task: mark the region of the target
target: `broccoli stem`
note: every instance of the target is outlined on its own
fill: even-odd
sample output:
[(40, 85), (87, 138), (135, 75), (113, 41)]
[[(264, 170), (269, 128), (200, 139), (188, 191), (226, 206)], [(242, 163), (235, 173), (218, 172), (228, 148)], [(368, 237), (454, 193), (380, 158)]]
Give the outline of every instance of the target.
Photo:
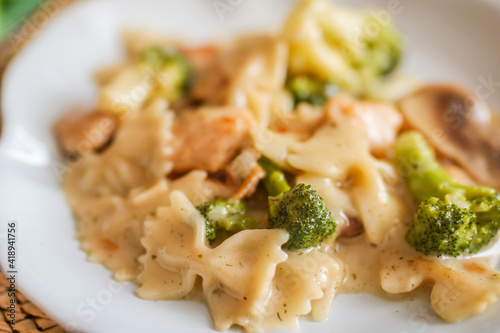
[(193, 78), (193, 70), (185, 57), (179, 52), (172, 49), (166, 50), (156, 46), (150, 46), (141, 53), (138, 63), (142, 68), (146, 68), (154, 72), (158, 86), (155, 90), (158, 95), (166, 98), (172, 101), (176, 101), (186, 94), (192, 84)]
[(286, 179), (284, 172), (275, 164), (269, 159), (265, 157), (261, 157), (258, 161), (259, 165), (265, 170), (266, 176), (262, 179), (262, 183), (266, 190), (269, 196), (275, 196), (279, 194), (287, 191), (291, 188)]
[(304, 75), (299, 75), (289, 79), (287, 82), (286, 87), (291, 94), (294, 100), (294, 104), (296, 107), (299, 103), (304, 102), (314, 105), (321, 106), (325, 104), (329, 98), (333, 97), (338, 92), (338, 88), (330, 81), (325, 81)]
[(500, 227), (500, 201), (498, 193), (495, 189), (487, 187), (465, 185), (461, 184), (442, 169), (436, 160), (434, 151), (427, 143), (422, 135), (417, 132), (407, 132), (399, 137), (395, 145), (396, 158), (400, 171), (405, 179), (409, 191), (416, 201), (420, 203), (412, 225), (406, 235), (406, 241), (418, 251), (426, 254), (449, 255), (455, 257), (466, 251), (470, 253), (478, 252), (481, 248), (489, 243), (497, 234)]
[(416, 201), (422, 202), (431, 197), (436, 197), (440, 199), (444, 199), (446, 195), (450, 195), (459, 196), (465, 199), (469, 200), (473, 197), (495, 195), (497, 190), (488, 187), (472, 186), (460, 184), (443, 170), (436, 160), (434, 151), (421, 134), (415, 131), (411, 131), (403, 134), (399, 137), (395, 145), (396, 158), (400, 171), (405, 179), (408, 189)]

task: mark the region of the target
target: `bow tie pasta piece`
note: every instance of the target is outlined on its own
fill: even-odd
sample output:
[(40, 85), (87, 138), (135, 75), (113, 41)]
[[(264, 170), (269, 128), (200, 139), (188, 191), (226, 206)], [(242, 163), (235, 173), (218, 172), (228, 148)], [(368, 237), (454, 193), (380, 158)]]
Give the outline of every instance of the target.
[(273, 107), (282, 90), (285, 80), (287, 72), (288, 46), (284, 42), (272, 37), (259, 37), (240, 40), (241, 45), (236, 49), (235, 54), (241, 56), (242, 62), (233, 75), (229, 89), (227, 99), (227, 104), (239, 107), (246, 107), (250, 109), (258, 123), (263, 126), (267, 126), (270, 120)]
[(342, 262), (333, 256), (315, 249), (308, 252), (288, 252), (289, 258), (284, 262), (279, 264), (273, 282), (273, 293), (270, 301), (263, 310), (261, 322), (259, 326), (269, 330), (286, 328), (295, 329), (299, 328), (298, 318), (302, 315), (311, 315), (313, 320), (318, 321), (325, 320), (329, 315), (331, 303), (343, 280), (345, 272)]
[[(237, 324), (245, 328), (247, 332), (288, 328), (296, 330), (299, 326), (298, 321), (300, 316), (310, 314), (315, 321), (321, 321), (326, 319), (330, 311), (331, 303), (342, 282), (345, 272), (341, 261), (330, 255), (317, 250), (306, 252), (288, 252), (288, 259), (277, 265), (276, 274), (272, 282), (272, 290), (259, 306), (255, 305), (251, 307), (251, 316), (250, 314), (248, 300), (232, 296), (220, 288), (205, 290), (205, 294), (212, 312), (216, 328), (220, 330), (229, 329), (233, 324)], [(229, 319), (236, 316), (237, 320)]]
[[(193, 204), (198, 204), (214, 198), (218, 193), (211, 188), (213, 183), (207, 179), (207, 173), (203, 171), (193, 171), (173, 181), (161, 179), (148, 188), (134, 188), (128, 197), (124, 198), (117, 195), (89, 196), (76, 192), (67, 198), (78, 221), (78, 236), (81, 241), (83, 250), (88, 253), (90, 261), (102, 263), (115, 273), (115, 278), (120, 281), (127, 280), (134, 280), (140, 272), (137, 258), (145, 253), (140, 241), (142, 235), (143, 223), (146, 216), (156, 214), (157, 207), (170, 205), (169, 194), (176, 190), (181, 190)], [(75, 187), (66, 189), (68, 192), (75, 191)]]
[(82, 191), (92, 195), (100, 195), (113, 193), (124, 196), (134, 187), (148, 185), (161, 178), (170, 172), (172, 166), (168, 159), (172, 152), (170, 145), (172, 138), (171, 131), (174, 115), (171, 111), (167, 111), (167, 104), (165, 100), (157, 99), (143, 110), (125, 119), (111, 146), (101, 154), (92, 153), (83, 157), (77, 161), (74, 167), (68, 169), (67, 175), (63, 180), (63, 187), (70, 188), (73, 183)]
[[(348, 122), (338, 126), (330, 125), (325, 125), (318, 129), (310, 139), (302, 143), (300, 142), (290, 146), (288, 160), (289, 164), (296, 169), (310, 172), (337, 180), (344, 180), (349, 176), (349, 172), (356, 169), (361, 169), (360, 172), (366, 173), (373, 186), (378, 187), (379, 177), (374, 174), (374, 160), (369, 153), (367, 139), (361, 134), (360, 134), (356, 127)], [(363, 164), (367, 167), (363, 171)]]
[(284, 170), (290, 170), (291, 168), (287, 160), (290, 147), (302, 139), (300, 135), (292, 132), (286, 133), (280, 133), (264, 128), (256, 127), (251, 132), (252, 141), (255, 147), (262, 155), (267, 157)]
[[(287, 256), (279, 247), (288, 239), (287, 233), (280, 230), (259, 229), (261, 230), (244, 230), (230, 237), (215, 249), (206, 251), (203, 256), (207, 258), (207, 263), (214, 271), (202, 276), (204, 294), (215, 321), (216, 327), (229, 327), (235, 324), (245, 326), (250, 319), (259, 314), (259, 309), (266, 305), (272, 285), (272, 280), (275, 274), (277, 264), (286, 260)], [(221, 301), (221, 293), (235, 301), (235, 307), (224, 309), (224, 305)], [(227, 321), (231, 317), (235, 319)]]
[[(116, 69), (111, 68), (107, 71), (98, 73), (97, 77), (101, 84), (98, 102), (99, 109), (112, 114), (122, 114), (138, 112), (143, 106), (156, 97), (166, 98), (170, 102), (176, 102), (185, 95), (192, 82), (192, 69), (186, 58), (177, 50), (171, 47), (154, 46), (146, 44), (144, 48), (137, 52), (136, 56), (138, 59), (124, 63)], [(152, 40), (146, 37), (143, 41), (147, 39)]]
[[(146, 254), (139, 259), (145, 268), (138, 278), (141, 285), (137, 292), (140, 297), (147, 299), (175, 299), (186, 296), (193, 290), (198, 275), (202, 278), (203, 292), (210, 308), (217, 328), (226, 329), (235, 324), (245, 326), (252, 317), (257, 315), (260, 308), (265, 305), (272, 287), (271, 283), (278, 264), (286, 260), (287, 256), (281, 249), (281, 245), (287, 241), (288, 237), (287, 233), (281, 230), (272, 230), (266, 229), (242, 231), (229, 238), (216, 248), (210, 248), (206, 242), (204, 219), (182, 192), (175, 191), (170, 194), (171, 206), (158, 209), (156, 217), (149, 218), (145, 223), (145, 232), (141, 242), (146, 249)], [(225, 299), (224, 303), (217, 300), (221, 298)]]
[[(392, 243), (382, 253), (380, 260), (380, 278), (382, 287), (387, 293), (396, 294), (409, 292), (419, 287), (423, 283), (431, 280), (434, 284), (430, 295), (432, 307), (440, 317), (449, 322), (456, 322), (486, 310), (487, 306), (496, 302), (500, 293), (500, 272), (482, 263), (475, 261), (437, 258), (439, 257), (422, 256), (405, 244), (396, 244)], [(404, 243), (404, 230), (400, 229), (391, 232), (391, 239), (400, 239)]]
[(166, 180), (160, 180), (151, 187), (139, 192), (135, 195), (128, 198), (124, 198), (114, 195), (106, 195), (100, 198), (82, 201), (77, 205), (73, 205), (75, 213), (79, 215), (79, 232), (78, 236), (81, 240), (83, 249), (88, 253), (90, 261), (101, 263), (113, 271), (116, 279), (120, 281), (129, 280), (134, 280), (140, 272), (137, 261), (138, 257), (143, 254), (144, 250), (140, 243), (140, 239), (142, 235), (142, 224), (145, 216), (155, 211), (156, 207), (168, 202), (168, 188)]
[(357, 211), (353, 204), (348, 192), (338, 187), (335, 181), (330, 178), (320, 176), (310, 173), (304, 173), (296, 177), (296, 182), (311, 185), (324, 200), (325, 204), (331, 212), (334, 219), (337, 223), (336, 233), (339, 234), (345, 227), (348, 223), (348, 218), (357, 216)]
[(377, 160), (371, 156), (367, 139), (360, 132), (355, 125), (348, 121), (336, 126), (326, 125), (318, 129), (310, 139), (302, 143), (297, 143), (290, 146), (290, 153), (287, 160), (292, 167), (305, 172), (319, 175), (331, 179), (335, 182), (346, 182), (351, 183), (350, 188), (351, 197), (363, 222), (367, 235), (372, 243), (379, 244), (383, 239), (387, 231), (401, 220), (403, 203), (400, 198), (389, 192), (383, 178), (377, 169)]

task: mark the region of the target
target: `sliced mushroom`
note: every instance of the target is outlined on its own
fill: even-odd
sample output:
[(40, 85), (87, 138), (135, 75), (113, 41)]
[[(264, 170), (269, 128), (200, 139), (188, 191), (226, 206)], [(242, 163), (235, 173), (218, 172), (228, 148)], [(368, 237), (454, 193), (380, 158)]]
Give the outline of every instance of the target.
[(339, 233), (339, 237), (343, 237), (350, 238), (355, 237), (361, 235), (364, 231), (364, 226), (361, 220), (357, 217), (348, 217), (346, 220), (346, 224), (342, 225), (342, 227)]
[(87, 111), (75, 110), (64, 115), (54, 124), (54, 131), (59, 145), (65, 154), (76, 157), (85, 155), (89, 153), (103, 148), (109, 141), (117, 125), (117, 118), (112, 115), (98, 111)]
[(457, 165), (452, 161), (445, 157), (446, 158), (440, 158), (438, 159), (438, 163), (439, 163), (446, 173), (450, 175), (457, 180), (462, 184), (471, 185), (478, 185), (476, 181), (461, 167)]
[(459, 87), (444, 85), (429, 85), (400, 100), (399, 106), (409, 126), (417, 129), (424, 134), (438, 151), (453, 160), (471, 175), (479, 183), (493, 187), (500, 188), (500, 136), (493, 123), (497, 122), (496, 118), (485, 104), (480, 101), (471, 93)]

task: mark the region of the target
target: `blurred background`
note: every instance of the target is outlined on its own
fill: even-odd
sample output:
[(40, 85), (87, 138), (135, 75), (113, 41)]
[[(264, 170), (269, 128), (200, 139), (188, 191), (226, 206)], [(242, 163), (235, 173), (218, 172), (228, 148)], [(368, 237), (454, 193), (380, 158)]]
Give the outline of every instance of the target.
[(0, 0), (0, 41), (4, 41), (8, 36), (9, 33), (19, 27), (36, 8), (43, 3), (43, 0)]

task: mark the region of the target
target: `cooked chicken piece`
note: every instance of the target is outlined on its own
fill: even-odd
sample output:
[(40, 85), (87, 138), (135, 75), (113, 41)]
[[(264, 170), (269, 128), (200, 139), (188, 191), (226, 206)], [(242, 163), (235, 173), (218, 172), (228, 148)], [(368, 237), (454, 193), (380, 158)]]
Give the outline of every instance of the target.
[(204, 69), (213, 65), (219, 59), (220, 53), (219, 49), (214, 45), (205, 45), (205, 46), (185, 48), (180, 49), (182, 53), (186, 58), (187, 60), (195, 70), (199, 70)]
[(194, 48), (183, 48), (182, 52), (194, 69), (194, 80), (189, 93), (189, 101), (206, 105), (231, 105), (248, 108), (259, 122), (266, 125), (269, 121), (270, 109), (274, 106), (276, 95), (282, 90), (286, 74), (287, 54), (287, 45), (273, 37), (261, 35), (244, 37), (229, 45), (214, 46), (210, 45)]
[(183, 54), (191, 65), (194, 72), (194, 79), (190, 91), (190, 99), (196, 102), (201, 102), (206, 105), (219, 105), (224, 103), (231, 78), (238, 67), (236, 65), (242, 56), (233, 50), (212, 45), (198, 47), (181, 49)]
[(188, 114), (175, 125), (173, 130), (174, 138), (173, 148), (174, 152), (172, 158), (174, 165), (173, 172), (184, 172), (195, 169), (199, 169), (211, 172), (215, 172), (224, 168), (229, 161), (233, 158), (239, 148), (247, 137), (253, 120), (252, 116), (244, 109), (233, 107), (226, 107), (210, 108), (206, 107)]
[(190, 97), (195, 101), (203, 101), (204, 104), (220, 104), (223, 100), (226, 93), (229, 80), (229, 76), (222, 67), (220, 58), (224, 58), (215, 47), (210, 48), (206, 47), (206, 48), (196, 50), (192, 49), (183, 51), (187, 59), (193, 67), (195, 73), (194, 77), (194, 81), (190, 91)]
[(109, 141), (117, 125), (117, 118), (109, 114), (98, 111), (90, 111), (92, 112), (78, 110), (63, 115), (55, 124), (53, 128), (60, 148), (67, 154), (73, 156), (82, 156), (88, 154), (101, 148)]
[(403, 119), (400, 113), (391, 104), (375, 102), (356, 101), (349, 97), (345, 96), (339, 96), (329, 100), (325, 106), (326, 118), (334, 122), (346, 117), (351, 118), (366, 135), (369, 140), (371, 152), (376, 155), (380, 155), (393, 145), (395, 139), (398, 132), (401, 127)]
[(496, 116), (492, 114), (487, 105), (478, 100), (473, 94), (459, 87), (448, 85), (429, 85), (400, 100), (399, 105), (406, 120), (410, 126), (417, 129), (425, 135), (433, 146), (442, 154), (450, 158), (464, 169), (477, 181), (484, 185), (500, 188), (500, 137), (496, 126), (499, 122)]

